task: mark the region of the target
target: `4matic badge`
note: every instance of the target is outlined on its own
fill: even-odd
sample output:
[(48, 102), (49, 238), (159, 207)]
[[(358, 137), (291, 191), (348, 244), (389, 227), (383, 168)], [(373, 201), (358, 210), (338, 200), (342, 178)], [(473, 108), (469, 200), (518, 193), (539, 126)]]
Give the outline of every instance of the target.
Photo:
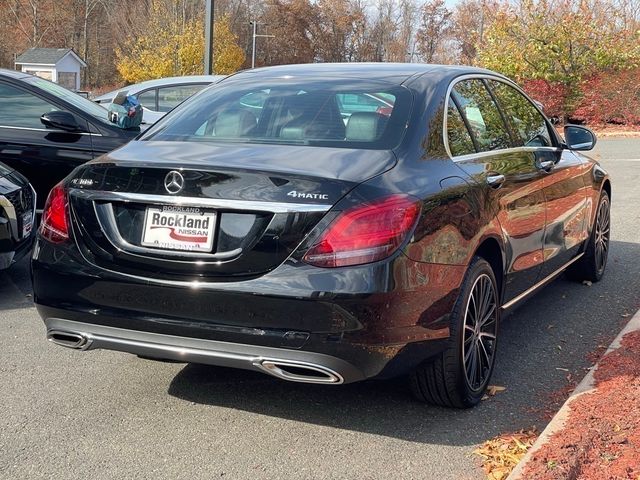
[(313, 199), (317, 199), (328, 200), (328, 194), (316, 193), (309, 193), (299, 192), (294, 190), (287, 193), (287, 196), (298, 198)]

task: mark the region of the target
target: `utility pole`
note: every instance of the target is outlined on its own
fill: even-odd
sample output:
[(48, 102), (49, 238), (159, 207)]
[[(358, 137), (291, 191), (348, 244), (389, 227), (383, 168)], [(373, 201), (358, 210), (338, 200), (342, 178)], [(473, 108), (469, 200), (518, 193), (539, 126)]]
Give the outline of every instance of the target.
[(409, 57), (409, 63), (413, 63), (414, 61), (414, 57), (417, 56), (416, 49), (416, 43), (414, 40), (412, 49), (409, 53), (408, 51), (407, 54)]
[(256, 39), (257, 37), (268, 38), (273, 38), (276, 36), (274, 35), (259, 35), (256, 33), (257, 29), (257, 26), (258, 22), (254, 20), (255, 21), (250, 21), (250, 25), (252, 25), (252, 56), (251, 69), (255, 68), (256, 46)]
[(204, 68), (204, 73), (209, 75), (213, 74), (213, 67), (214, 63), (213, 52), (213, 39), (214, 17), (214, 0), (206, 0), (205, 19), (205, 45)]

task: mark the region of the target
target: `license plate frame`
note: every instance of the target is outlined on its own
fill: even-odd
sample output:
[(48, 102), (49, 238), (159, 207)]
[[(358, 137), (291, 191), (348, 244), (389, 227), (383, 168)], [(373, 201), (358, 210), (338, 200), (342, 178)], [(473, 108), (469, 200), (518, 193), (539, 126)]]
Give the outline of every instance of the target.
[(145, 218), (141, 239), (141, 246), (162, 250), (204, 253), (211, 253), (215, 237), (215, 230), (217, 215), (215, 211), (203, 209), (198, 207), (183, 207), (163, 205), (155, 205), (146, 207)]

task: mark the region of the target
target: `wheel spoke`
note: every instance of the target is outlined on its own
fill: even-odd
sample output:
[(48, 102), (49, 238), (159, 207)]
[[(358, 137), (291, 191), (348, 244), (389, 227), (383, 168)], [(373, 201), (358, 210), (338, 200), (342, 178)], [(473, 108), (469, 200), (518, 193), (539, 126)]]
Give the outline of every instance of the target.
[(469, 347), (469, 348), (465, 353), (464, 360), (467, 367), (468, 369), (469, 362), (471, 355), (473, 352), (474, 346), (473, 342), (472, 342)]
[(492, 340), (494, 340), (496, 339), (496, 335), (491, 333), (484, 332), (480, 332), (479, 336), (481, 339), (484, 338), (488, 338)]
[[(473, 307), (473, 314), (472, 318), (474, 322), (472, 323), (475, 323), (475, 319), (477, 315), (477, 308), (476, 301), (474, 293), (474, 291), (471, 292), (470, 301), (470, 306), (472, 303)], [(466, 315), (470, 315), (470, 308), (467, 309)]]
[(494, 346), (497, 330), (497, 313), (498, 309), (497, 298), (494, 285), (489, 275), (482, 274), (475, 282), (469, 295), (464, 319), (462, 353), (464, 369), (469, 387), (475, 390), (479, 389), (486, 381), (492, 365), (495, 351)]
[(467, 360), (466, 364), (467, 378), (471, 384), (472, 380), (472, 376), (475, 366), (475, 349), (476, 345), (472, 344), (469, 349), (469, 351), (467, 355), (466, 354)]
[(491, 357), (487, 351), (483, 341), (481, 339), (479, 343), (481, 348), (479, 349), (484, 355), (485, 365), (487, 369), (490, 368), (491, 362)]
[(482, 372), (481, 357), (480, 350), (481, 349), (476, 346), (476, 357), (474, 379), (474, 385), (473, 383), (474, 388), (475, 388), (477, 384), (479, 386), (482, 382)]
[(488, 320), (493, 318), (493, 315), (496, 309), (495, 303), (494, 305), (493, 303), (491, 307), (489, 310), (483, 318), (480, 323), (480, 328), (481, 328), (487, 324)]

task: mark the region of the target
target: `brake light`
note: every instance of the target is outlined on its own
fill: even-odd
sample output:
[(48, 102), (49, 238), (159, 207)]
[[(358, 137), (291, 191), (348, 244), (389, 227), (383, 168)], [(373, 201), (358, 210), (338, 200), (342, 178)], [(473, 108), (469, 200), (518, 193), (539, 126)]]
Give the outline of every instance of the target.
[(362, 206), (354, 207), (343, 212), (332, 222), (316, 244), (309, 249), (302, 260), (312, 265), (322, 267), (338, 267), (362, 264), (377, 261), (387, 257), (397, 250), (416, 224), (420, 211), (420, 203), (415, 199), (406, 195), (392, 195)]
[(49, 193), (42, 216), (42, 221), (40, 231), (41, 236), (52, 243), (61, 243), (66, 241), (69, 237), (68, 199), (66, 192), (62, 185), (58, 183)]

